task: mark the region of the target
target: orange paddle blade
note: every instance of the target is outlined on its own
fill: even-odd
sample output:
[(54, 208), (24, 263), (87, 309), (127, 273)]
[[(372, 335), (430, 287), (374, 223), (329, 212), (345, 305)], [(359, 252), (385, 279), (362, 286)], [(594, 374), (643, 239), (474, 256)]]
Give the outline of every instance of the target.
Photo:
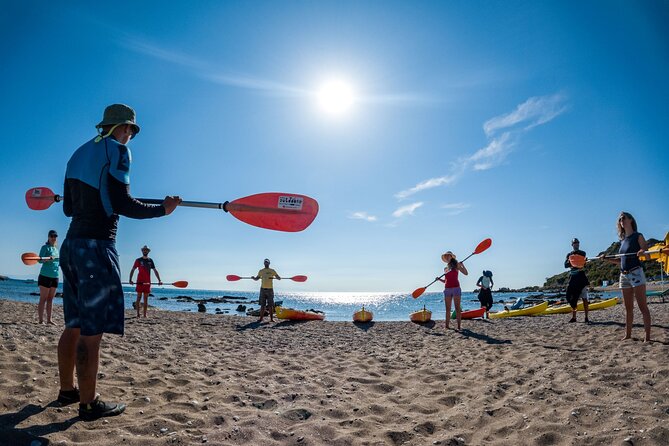
[(178, 282), (173, 282), (171, 285), (178, 288), (186, 288), (188, 285), (188, 281), (176, 281)]
[(306, 281), (308, 277), (304, 275), (298, 275), (290, 278), (292, 280), (298, 282), (304, 282)]
[(35, 253), (29, 252), (21, 254), (21, 259), (24, 264), (29, 266), (37, 264), (40, 259), (40, 257)]
[(253, 226), (274, 230), (288, 232), (298, 232), (307, 228), (314, 220), (318, 214), (319, 208), (317, 201), (310, 197), (298, 194), (278, 193), (261, 193), (237, 199), (227, 204), (224, 208), (237, 219)]
[(492, 243), (492, 239), (488, 238), (478, 244), (474, 251), (474, 254), (479, 254), (486, 250), (490, 247)]
[(426, 289), (424, 286), (413, 291), (412, 296), (415, 299), (422, 295), (425, 291)]
[(241, 277), (236, 275), (227, 275), (226, 278), (229, 281), (237, 281), (241, 280)]
[(585, 266), (586, 262), (586, 257), (583, 256), (578, 254), (571, 254), (568, 259), (572, 267), (577, 268), (582, 268)]

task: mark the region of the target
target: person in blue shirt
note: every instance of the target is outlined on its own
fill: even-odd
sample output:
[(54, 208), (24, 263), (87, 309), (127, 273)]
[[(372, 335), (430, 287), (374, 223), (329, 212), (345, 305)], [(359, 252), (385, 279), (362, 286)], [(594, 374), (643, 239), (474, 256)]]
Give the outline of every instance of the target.
[(651, 336), (651, 318), (646, 296), (646, 277), (640, 259), (648, 248), (647, 242), (642, 234), (638, 232), (636, 221), (632, 215), (623, 211), (619, 216), (617, 222), (617, 229), (621, 245), (618, 254), (628, 254), (616, 259), (605, 259), (620, 266), (619, 286), (622, 292), (626, 315), (625, 334), (623, 340), (631, 339), (633, 323), (634, 305), (635, 299), (643, 318), (645, 333), (644, 342), (650, 342)]
[(59, 281), (59, 252), (57, 246), (57, 239), (58, 235), (55, 230), (48, 231), (48, 240), (42, 247), (39, 253), (39, 257), (43, 259), (38, 262), (42, 264), (38, 278), (38, 284), (40, 295), (38, 306), (38, 320), (39, 324), (44, 324), (44, 314), (46, 309), (46, 323), (52, 325), (56, 325), (52, 320), (52, 305), (53, 301)]
[[(142, 219), (166, 216), (173, 212), (182, 199), (176, 196), (167, 196), (161, 205), (147, 205), (130, 196), (130, 179), (131, 153), (126, 144), (141, 131), (132, 108), (123, 104), (112, 104), (105, 109), (103, 119), (97, 126), (100, 133), (77, 149), (68, 162), (65, 177), (63, 208), (65, 215), (72, 218), (67, 235), (60, 249), (60, 264), (63, 274), (63, 307), (65, 326), (58, 345), (58, 359), (60, 386), (58, 401), (63, 405), (79, 402), (79, 417), (86, 421), (122, 414), (126, 404), (106, 403), (95, 393), (101, 341), (104, 333), (124, 335), (124, 297), (121, 282), (119, 260), (115, 245), (119, 216)], [(74, 384), (75, 363), (79, 390)]]

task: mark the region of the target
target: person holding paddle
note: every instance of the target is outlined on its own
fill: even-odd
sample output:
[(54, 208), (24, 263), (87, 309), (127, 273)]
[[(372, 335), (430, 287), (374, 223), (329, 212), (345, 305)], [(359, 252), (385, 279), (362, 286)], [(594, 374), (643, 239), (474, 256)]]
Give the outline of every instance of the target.
[(646, 279), (644, 271), (641, 265), (640, 257), (645, 256), (645, 252), (648, 248), (647, 242), (642, 234), (638, 232), (636, 221), (632, 215), (624, 211), (619, 214), (617, 222), (617, 231), (621, 242), (619, 253), (624, 255), (617, 259), (604, 259), (620, 266), (619, 286), (622, 291), (626, 316), (625, 335), (623, 340), (631, 339), (633, 320), (634, 302), (635, 298), (643, 317), (645, 336), (644, 342), (649, 342), (651, 337), (651, 318), (646, 296)]
[(43, 316), (46, 308), (46, 323), (52, 325), (56, 325), (52, 320), (52, 307), (53, 299), (55, 295), (59, 280), (59, 252), (56, 244), (58, 235), (55, 230), (48, 231), (48, 240), (41, 248), (39, 254), (40, 260), (37, 261), (42, 264), (38, 278), (38, 285), (40, 293), (40, 297), (38, 305), (38, 324), (44, 324)]
[(578, 300), (582, 298), (585, 314), (585, 323), (589, 323), (588, 312), (589, 306), (587, 286), (590, 284), (583, 268), (572, 265), (570, 257), (574, 255), (586, 257), (586, 253), (579, 249), (580, 245), (578, 238), (573, 238), (571, 243), (573, 250), (567, 254), (564, 264), (564, 268), (570, 268), (568, 285), (566, 291), (566, 299), (572, 309), (572, 318), (568, 321), (571, 323), (576, 322), (577, 306)]
[(254, 281), (261, 279), (261, 286), (259, 296), (259, 303), (261, 307), (260, 310), (258, 322), (262, 322), (266, 309), (269, 311), (270, 321), (274, 322), (273, 315), (274, 317), (274, 300), (273, 279), (281, 280), (281, 278), (275, 270), (269, 268), (270, 260), (266, 258), (264, 261), (264, 268), (260, 270), (256, 276), (251, 276)]
[[(103, 402), (96, 393), (97, 378), (101, 341), (104, 333), (124, 335), (124, 297), (121, 283), (119, 258), (115, 245), (119, 216), (141, 219), (161, 217), (171, 214), (182, 200), (177, 196), (166, 197), (160, 205), (148, 205), (133, 198), (130, 194), (130, 176), (131, 154), (126, 144), (141, 131), (135, 120), (135, 111), (127, 105), (113, 104), (105, 109), (102, 121), (96, 127), (101, 132), (77, 149), (68, 162), (65, 177), (63, 208), (65, 215), (72, 218), (66, 238), (61, 247), (60, 265), (63, 272), (63, 305), (65, 328), (58, 343), (58, 361), (60, 384), (58, 402), (64, 405), (79, 402), (79, 417), (86, 421), (122, 414), (126, 404)], [(75, 363), (79, 389), (74, 384)]]
[(461, 290), (458, 275), (461, 271), (464, 275), (468, 275), (468, 271), (462, 262), (458, 262), (455, 255), (450, 251), (448, 251), (440, 257), (448, 265), (444, 269), (445, 273), (443, 279), (437, 276), (437, 279), (445, 284), (444, 295), (446, 310), (446, 315), (445, 328), (449, 330), (449, 325), (451, 310), (451, 304), (454, 300), (457, 325), (458, 332), (461, 328)]
[(133, 285), (133, 276), (136, 269), (138, 270), (137, 283), (136, 287), (137, 295), (135, 306), (137, 313), (137, 318), (140, 318), (140, 302), (143, 295), (143, 317), (147, 318), (148, 299), (151, 289), (151, 270), (155, 271), (156, 276), (159, 282), (159, 286), (163, 284), (158, 271), (152, 259), (148, 257), (150, 249), (146, 244), (141, 249), (142, 257), (136, 259), (130, 273), (129, 283)]

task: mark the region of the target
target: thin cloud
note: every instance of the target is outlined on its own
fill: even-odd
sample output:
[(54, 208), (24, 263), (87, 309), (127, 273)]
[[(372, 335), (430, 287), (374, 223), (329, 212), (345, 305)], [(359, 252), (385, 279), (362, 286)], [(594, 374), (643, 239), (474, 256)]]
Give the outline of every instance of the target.
[(377, 217), (372, 215), (369, 215), (367, 212), (361, 211), (357, 212), (354, 212), (349, 215), (350, 220), (351, 219), (357, 219), (364, 220), (370, 222), (372, 222), (377, 221)]
[(423, 202), (417, 202), (401, 207), (393, 211), (392, 215), (397, 218), (407, 215), (413, 215), (416, 210), (424, 204)]
[[(488, 144), (471, 155), (460, 158), (449, 174), (439, 177), (425, 180), (410, 188), (396, 193), (395, 197), (401, 200), (409, 197), (416, 193), (437, 187), (452, 184), (468, 171), (477, 171), (488, 170), (501, 164), (516, 146), (520, 136), (534, 127), (548, 123), (568, 109), (565, 96), (559, 92), (550, 96), (532, 97), (516, 107), (514, 111), (490, 119), (483, 124), (483, 129), (488, 139)], [(500, 130), (503, 133), (497, 134)]]
[(448, 204), (445, 204), (440, 207), (443, 209), (445, 209), (449, 210), (448, 215), (458, 215), (465, 211), (467, 209), (471, 207), (472, 206), (468, 203), (452, 203)]

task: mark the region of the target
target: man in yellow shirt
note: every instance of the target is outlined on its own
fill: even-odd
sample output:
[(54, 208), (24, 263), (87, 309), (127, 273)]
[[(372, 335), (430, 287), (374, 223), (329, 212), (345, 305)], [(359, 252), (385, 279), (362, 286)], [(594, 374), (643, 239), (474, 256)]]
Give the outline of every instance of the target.
[(261, 279), (261, 285), (259, 297), (260, 311), (260, 316), (258, 322), (262, 322), (266, 309), (269, 311), (270, 321), (273, 322), (274, 308), (274, 300), (273, 279), (281, 280), (281, 278), (275, 270), (269, 268), (270, 263), (270, 259), (264, 259), (264, 268), (260, 270), (257, 275), (252, 277), (253, 280)]

